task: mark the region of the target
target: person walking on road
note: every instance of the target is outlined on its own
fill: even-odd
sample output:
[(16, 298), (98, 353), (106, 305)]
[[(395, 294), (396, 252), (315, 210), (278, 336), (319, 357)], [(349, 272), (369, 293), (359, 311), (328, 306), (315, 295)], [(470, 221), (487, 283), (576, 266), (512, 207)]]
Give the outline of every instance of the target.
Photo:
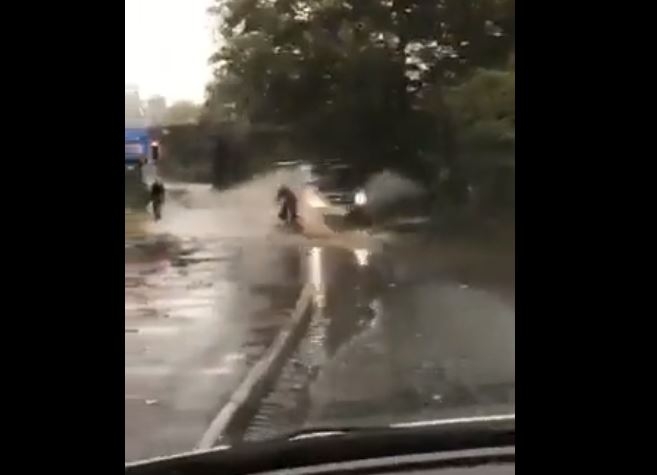
[(159, 180), (155, 180), (150, 188), (150, 196), (153, 208), (154, 217), (156, 221), (160, 220), (162, 215), (162, 209), (165, 199), (165, 187)]
[(298, 217), (297, 210), (297, 197), (288, 186), (281, 186), (278, 190), (276, 200), (281, 204), (281, 208), (278, 217), (284, 222), (289, 225), (293, 225), (297, 224)]

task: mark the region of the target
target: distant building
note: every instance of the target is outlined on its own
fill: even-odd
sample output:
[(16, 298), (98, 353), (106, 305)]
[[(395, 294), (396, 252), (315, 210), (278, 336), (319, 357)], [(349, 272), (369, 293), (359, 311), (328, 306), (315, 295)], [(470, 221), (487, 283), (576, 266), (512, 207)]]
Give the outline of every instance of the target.
[(166, 99), (161, 96), (154, 96), (149, 98), (146, 104), (146, 114), (148, 121), (150, 125), (158, 125), (162, 123), (164, 119), (166, 112), (167, 108)]
[(138, 88), (134, 86), (130, 86), (126, 85), (125, 92), (125, 116), (126, 122), (138, 120), (142, 119), (145, 117), (140, 97)]

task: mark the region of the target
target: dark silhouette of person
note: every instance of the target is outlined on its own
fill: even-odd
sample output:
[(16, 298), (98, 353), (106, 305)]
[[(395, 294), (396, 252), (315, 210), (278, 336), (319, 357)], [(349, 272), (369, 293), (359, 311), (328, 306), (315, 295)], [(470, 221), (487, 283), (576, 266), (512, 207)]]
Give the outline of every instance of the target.
[(296, 223), (298, 218), (297, 209), (297, 197), (288, 186), (281, 186), (278, 190), (276, 200), (282, 205), (278, 215), (279, 219), (289, 224), (292, 223)]
[(164, 186), (159, 180), (155, 180), (150, 189), (150, 195), (153, 206), (153, 210), (154, 216), (156, 221), (161, 219), (162, 213), (162, 207), (164, 203), (166, 191)]

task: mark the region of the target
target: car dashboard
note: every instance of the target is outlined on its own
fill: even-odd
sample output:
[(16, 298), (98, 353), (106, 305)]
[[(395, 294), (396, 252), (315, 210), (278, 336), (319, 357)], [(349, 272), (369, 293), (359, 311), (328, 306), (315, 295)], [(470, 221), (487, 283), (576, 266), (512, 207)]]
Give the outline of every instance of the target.
[(429, 475), (433, 474), (448, 475), (508, 475), (515, 474), (515, 447), (510, 447), (503, 448), (457, 451), (447, 453), (443, 452), (379, 458), (302, 467), (291, 469), (261, 472), (262, 475), (300, 475), (304, 474), (321, 475), (354, 474), (367, 474), (371, 475), (384, 474), (391, 475), (400, 474)]
[(260, 442), (222, 445), (213, 450), (180, 455), (160, 460), (126, 464), (126, 475), (193, 475), (236, 474), (304, 474), (325, 475), (343, 473), (363, 474), (424, 473), (438, 473), (448, 475), (499, 475), (515, 473), (515, 414), (486, 416), (460, 419), (412, 422), (379, 428), (315, 428)]

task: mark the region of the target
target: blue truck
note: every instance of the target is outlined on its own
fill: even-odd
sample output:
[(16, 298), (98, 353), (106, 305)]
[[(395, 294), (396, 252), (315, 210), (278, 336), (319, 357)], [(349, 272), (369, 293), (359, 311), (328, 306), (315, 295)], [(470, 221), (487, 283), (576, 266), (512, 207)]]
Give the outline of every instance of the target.
[(125, 166), (128, 168), (133, 168), (146, 161), (151, 158), (151, 139), (148, 129), (144, 128), (125, 128)]
[(125, 127), (125, 168), (127, 174), (138, 176), (144, 181), (148, 181), (147, 179), (156, 173), (157, 163), (159, 159), (159, 142), (154, 139), (154, 131), (146, 128)]
[(159, 158), (159, 143), (154, 139), (152, 131), (143, 127), (130, 127), (126, 125), (125, 132), (125, 180), (126, 206), (133, 206), (140, 207), (144, 205), (148, 202), (148, 188), (157, 175), (157, 168), (156, 164)]

